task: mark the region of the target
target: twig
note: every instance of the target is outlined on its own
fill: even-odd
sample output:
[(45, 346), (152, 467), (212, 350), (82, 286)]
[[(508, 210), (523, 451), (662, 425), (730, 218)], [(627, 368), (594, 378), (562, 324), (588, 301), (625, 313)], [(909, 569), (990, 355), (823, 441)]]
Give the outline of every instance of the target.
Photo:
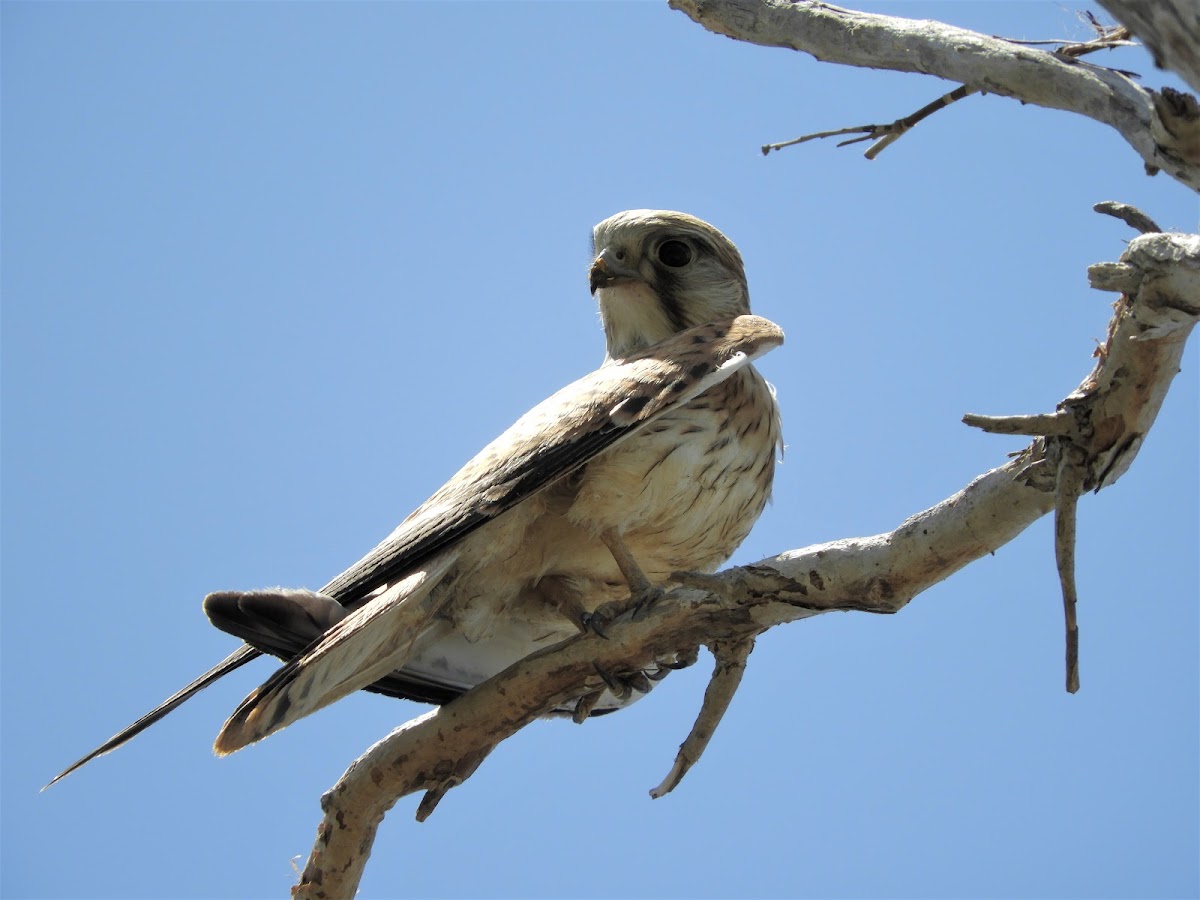
[(687, 772), (701, 757), (740, 685), (748, 658), (754, 647), (754, 638), (733, 642), (719, 641), (708, 645), (715, 658), (714, 672), (706, 689), (699, 713), (688, 735), (680, 746), (671, 769), (661, 783), (649, 791), (651, 798), (656, 799), (663, 797), (677, 786)]
[[(1084, 15), (1097, 36), (1093, 39), (1085, 42), (1073, 42), (1062, 39), (1036, 40), (1023, 40), (1006, 38), (995, 34), (996, 39), (1023, 46), (1059, 45), (1052, 52), (1056, 57), (1066, 60), (1076, 60), (1083, 56), (1100, 50), (1131, 46), (1138, 46), (1129, 29), (1121, 25), (1105, 26), (1089, 12), (1085, 11)], [(1133, 78), (1140, 77), (1137, 73), (1105, 67), (1109, 70)]]
[(1078, 597), (1075, 575), (1075, 551), (1077, 527), (1077, 507), (1084, 483), (1084, 453), (1075, 446), (1066, 445), (1059, 460), (1054, 523), (1056, 560), (1062, 592), (1065, 622), (1066, 648), (1066, 690), (1070, 693), (1078, 692), (1080, 686), (1078, 665), (1079, 637), (1076, 610)]
[(1073, 59), (1104, 49), (1110, 49), (1123, 46), (1136, 46), (1136, 42), (1130, 40), (1131, 34), (1128, 28), (1120, 25), (1104, 26), (1090, 13), (1086, 13), (1087, 17), (1097, 36), (1092, 41), (1072, 43), (1066, 43), (1053, 52), (1059, 57)]
[(810, 134), (788, 141), (762, 146), (763, 156), (773, 151), (812, 140), (849, 134), (860, 134), (861, 136), (836, 144), (841, 147), (875, 138), (879, 139), (863, 155), (868, 159), (873, 159), (888, 146), (925, 118), (957, 101), (977, 92), (978, 88), (962, 85), (911, 114), (888, 124), (873, 124)]

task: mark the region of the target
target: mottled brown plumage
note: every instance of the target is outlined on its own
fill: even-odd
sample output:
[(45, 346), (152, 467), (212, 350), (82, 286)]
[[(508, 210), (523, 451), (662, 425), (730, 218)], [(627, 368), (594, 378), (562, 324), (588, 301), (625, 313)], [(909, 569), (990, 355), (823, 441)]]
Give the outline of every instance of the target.
[[(710, 225), (683, 213), (641, 210), (617, 214), (596, 227), (590, 283), (599, 303), (608, 348), (604, 366), (542, 402), (484, 449), (370, 553), (319, 591), (277, 590), (210, 594), (204, 605), (215, 625), (289, 661), (237, 708), (216, 741), (218, 753), (232, 752), (360, 688), (443, 703), (531, 652), (575, 634), (599, 605), (621, 603), (643, 577), (654, 586), (669, 586), (671, 573), (684, 570), (715, 571), (745, 538), (769, 497), (781, 429), (772, 390), (748, 362), (782, 342), (782, 333), (770, 322), (750, 315), (745, 275), (737, 248)], [(246, 647), (78, 764), (123, 742), (201, 688), (256, 654)], [(600, 711), (622, 705), (622, 699), (608, 695), (594, 706)]]

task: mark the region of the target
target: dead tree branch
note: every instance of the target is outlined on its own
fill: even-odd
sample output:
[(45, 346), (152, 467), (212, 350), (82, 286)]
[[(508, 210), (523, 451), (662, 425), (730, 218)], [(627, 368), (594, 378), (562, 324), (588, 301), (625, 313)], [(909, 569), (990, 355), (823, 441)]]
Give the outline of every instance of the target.
[[(1048, 108), (1078, 113), (1115, 128), (1142, 158), (1149, 172), (1163, 171), (1195, 190), (1200, 190), (1200, 117), (1191, 96), (1167, 89), (1160, 93), (1142, 88), (1124, 73), (1083, 62), (1074, 54), (1048, 51), (933, 21), (920, 21), (848, 10), (812, 0), (669, 0), (670, 4), (712, 32), (755, 44), (803, 51), (822, 61), (862, 67), (935, 75), (979, 92), (997, 94)], [(866, 126), (885, 130), (867, 137), (883, 135), (888, 126)]]
[[(423, 819), (446, 793), (471, 775), (494, 746), (538, 717), (572, 699), (587, 696), (603, 684), (596, 668), (616, 673), (640, 670), (655, 659), (689, 656), (699, 645), (718, 646), (716, 673), (703, 711), (667, 779), (655, 791), (665, 792), (697, 758), (735, 690), (754, 636), (773, 626), (837, 609), (894, 614), (922, 591), (1012, 539), (1035, 520), (1083, 492), (1110, 485), (1127, 470), (1153, 422), (1180, 363), (1186, 339), (1200, 315), (1200, 235), (1148, 234), (1133, 239), (1119, 262), (1094, 266), (1088, 271), (1094, 288), (1120, 291), (1106, 341), (1089, 376), (1049, 414), (1001, 419), (974, 417), (994, 431), (1039, 434), (1023, 452), (935, 506), (912, 517), (890, 533), (831, 542), (789, 552), (704, 578), (690, 579), (639, 617), (621, 616), (606, 630), (607, 638), (584, 634), (528, 657), (449, 704), (408, 722), (368, 750), (322, 799), (323, 818), (311, 856), (293, 893), (298, 898), (352, 898), (380, 821), (397, 799), (415, 791), (427, 792), (417, 814)], [(1060, 544), (1074, 539), (1064, 527)]]

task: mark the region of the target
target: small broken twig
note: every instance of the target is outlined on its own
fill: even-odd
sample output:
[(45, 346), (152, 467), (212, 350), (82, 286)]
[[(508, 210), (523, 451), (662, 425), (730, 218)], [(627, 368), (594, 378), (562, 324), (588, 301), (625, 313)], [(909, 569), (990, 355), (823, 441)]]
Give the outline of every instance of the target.
[(962, 421), (969, 426), (974, 427), (989, 433), (1032, 436), (1066, 435), (1072, 427), (1071, 419), (1060, 412), (1047, 414), (1000, 416), (991, 416), (967, 413), (962, 417)]
[[(1131, 40), (1132, 36), (1130, 29), (1122, 25), (1104, 26), (1091, 12), (1084, 12), (1088, 22), (1096, 34), (1096, 38), (1085, 42), (1065, 43), (1054, 51), (1055, 55), (1067, 59), (1075, 59), (1100, 50), (1126, 46), (1137, 46), (1136, 42)], [(1115, 70), (1132, 77), (1136, 77), (1134, 73)]]
[(715, 659), (714, 671), (704, 696), (701, 708), (691, 730), (679, 749), (671, 769), (661, 783), (649, 792), (652, 799), (660, 799), (676, 787), (690, 768), (699, 760), (739, 687), (748, 658), (754, 647), (754, 638), (739, 641), (718, 641), (708, 645)]
[(1162, 233), (1162, 229), (1145, 213), (1133, 206), (1115, 201), (1102, 201), (1093, 206), (1094, 211), (1117, 218), (1142, 234), (1157, 233)]

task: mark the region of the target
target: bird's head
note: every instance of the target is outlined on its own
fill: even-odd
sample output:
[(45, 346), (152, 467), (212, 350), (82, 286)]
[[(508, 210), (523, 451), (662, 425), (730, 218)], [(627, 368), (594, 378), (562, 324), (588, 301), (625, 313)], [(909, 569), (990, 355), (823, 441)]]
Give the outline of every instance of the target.
[(742, 259), (734, 244), (710, 224), (684, 213), (659, 210), (632, 210), (616, 214), (595, 226), (593, 237), (594, 258), (589, 273), (591, 292), (597, 298), (606, 337), (608, 357), (613, 360), (658, 342), (689, 327), (749, 313), (748, 289)]

